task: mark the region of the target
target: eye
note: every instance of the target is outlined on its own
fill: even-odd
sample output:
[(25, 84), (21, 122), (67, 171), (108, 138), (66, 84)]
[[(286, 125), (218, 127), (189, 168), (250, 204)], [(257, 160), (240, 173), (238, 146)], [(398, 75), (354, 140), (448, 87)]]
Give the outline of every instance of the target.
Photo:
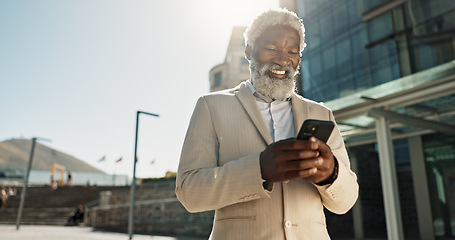
[(291, 51), (287, 53), (294, 55), (298, 54), (298, 52)]
[(269, 51), (275, 51), (275, 49), (273, 48), (264, 47), (264, 50)]

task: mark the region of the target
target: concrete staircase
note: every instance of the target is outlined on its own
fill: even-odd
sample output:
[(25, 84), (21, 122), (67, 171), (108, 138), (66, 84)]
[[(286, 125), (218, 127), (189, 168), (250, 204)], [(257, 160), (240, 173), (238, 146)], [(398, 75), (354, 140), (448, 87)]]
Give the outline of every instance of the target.
[[(101, 187), (91, 186), (87, 187), (83, 186), (66, 186), (53, 190), (48, 186), (33, 186), (27, 188), (26, 198), (24, 204), (21, 221), (21, 225), (64, 225), (67, 223), (67, 219), (76, 208), (78, 204), (86, 204), (98, 200), (100, 192), (112, 189), (116, 187)], [(20, 203), (20, 198), (13, 196), (8, 199), (6, 209), (3, 209), (0, 213), (0, 224), (16, 224), (18, 210)], [(22, 189), (18, 187), (17, 191), (20, 195)]]

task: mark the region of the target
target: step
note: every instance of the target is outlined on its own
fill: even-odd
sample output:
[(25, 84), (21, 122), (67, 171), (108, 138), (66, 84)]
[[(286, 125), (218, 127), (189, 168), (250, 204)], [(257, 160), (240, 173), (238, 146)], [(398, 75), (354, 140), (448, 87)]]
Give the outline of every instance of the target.
[[(50, 222), (50, 221), (45, 222), (41, 221), (36, 221), (30, 220), (32, 221), (21, 221), (20, 225), (49, 225), (60, 226), (64, 226), (67, 224), (66, 220), (62, 221), (54, 221)], [(0, 224), (11, 225), (16, 225), (16, 221), (2, 221)]]

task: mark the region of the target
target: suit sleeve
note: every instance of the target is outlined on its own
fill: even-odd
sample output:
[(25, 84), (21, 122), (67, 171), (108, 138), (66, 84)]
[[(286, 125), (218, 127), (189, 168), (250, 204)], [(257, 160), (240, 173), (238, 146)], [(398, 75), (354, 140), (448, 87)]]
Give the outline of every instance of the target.
[[(331, 149), (333, 154), (336, 158), (338, 160), (339, 166), (337, 179), (331, 184), (322, 186), (315, 185), (321, 196), (324, 206), (330, 211), (337, 214), (343, 214), (350, 210), (357, 200), (358, 194), (358, 189), (357, 176), (350, 168), (350, 164), (347, 152), (340, 132), (336, 124), (330, 137), (327, 142)], [(329, 116), (331, 121), (335, 122), (332, 112), (329, 110)]]
[(180, 160), (176, 182), (176, 195), (184, 207), (190, 212), (199, 212), (217, 209), (240, 202), (248, 201), (260, 198), (270, 198), (269, 194), (262, 186), (259, 158), (260, 153), (248, 155), (241, 158), (230, 161), (222, 166), (218, 166), (218, 157), (219, 143), (211, 116), (211, 114), (205, 98), (201, 97), (197, 103), (191, 119), (183, 146)]

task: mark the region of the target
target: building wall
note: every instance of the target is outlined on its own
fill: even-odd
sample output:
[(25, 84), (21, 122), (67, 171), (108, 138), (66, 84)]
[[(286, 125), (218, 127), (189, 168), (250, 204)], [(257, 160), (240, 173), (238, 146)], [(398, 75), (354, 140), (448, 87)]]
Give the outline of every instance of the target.
[[(306, 38), (307, 46), (303, 53), (301, 71), (302, 82), (301, 95), (313, 100), (325, 102), (341, 98), (397, 79), (452, 62), (455, 57), (455, 1), (449, 0), (341, 0), (337, 1), (321, 0), (296, 0), (297, 12), (303, 19), (306, 29)], [(402, 138), (393, 142), (400, 205), (404, 236), (407, 239), (455, 239), (455, 233), (455, 174), (455, 161), (453, 136), (444, 133), (414, 134), (423, 144), (422, 149), (414, 149), (409, 144), (411, 138)], [(356, 162), (360, 193), (357, 209), (361, 211), (360, 217), (361, 235), (366, 238), (387, 238), (386, 219), (384, 212), (383, 191), (377, 144), (370, 142), (347, 147), (352, 160)], [(410, 158), (410, 152), (417, 152), (426, 155), (423, 164), (426, 169), (426, 181), (431, 202), (430, 229), (435, 231), (424, 236), (419, 234), (419, 211), (416, 196), (422, 196), (421, 192), (427, 192), (414, 185), (418, 180), (413, 170), (420, 160)], [(453, 107), (446, 106), (447, 100), (453, 102), (455, 95), (452, 94), (416, 104), (411, 107), (391, 110), (412, 116), (416, 119), (430, 116), (427, 112), (444, 112), (444, 116), (453, 116)], [(327, 217), (328, 229), (334, 238), (343, 236), (354, 237), (352, 226), (354, 219), (349, 216), (336, 216), (329, 213)], [(436, 117), (440, 122), (455, 125), (452, 117), (445, 121)], [(374, 128), (374, 119), (365, 119), (363, 124), (368, 125), (367, 121), (371, 120)], [(289, 0), (281, 0), (283, 8)]]
[(225, 59), (223, 63), (215, 66), (211, 69), (209, 74), (210, 88), (211, 92), (222, 90), (234, 87), (238, 85), (242, 81), (249, 79), (249, 63), (245, 58), (244, 51), (245, 49), (243, 33), (245, 30), (247, 28), (238, 26), (233, 28)]
[[(175, 196), (175, 178), (154, 181), (138, 185), (136, 189), (136, 197), (134, 217), (134, 233), (198, 237), (208, 238), (212, 226), (214, 211), (210, 211), (201, 213), (188, 213)], [(118, 188), (108, 193), (101, 193), (108, 196), (108, 203), (105, 202), (99, 206), (88, 209), (87, 214), (86, 224), (95, 228), (123, 232), (128, 232), (128, 224), (130, 204), (130, 187)]]
[(432, 213), (435, 236), (450, 239), (455, 239), (455, 136), (448, 136), (444, 134), (430, 134), (422, 137), (426, 169), (426, 173), (428, 177), (428, 182), (431, 200), (431, 211)]
[[(455, 1), (449, 0), (410, 0), (396, 6), (389, 4), (394, 1), (382, 0), (359, 0), (355, 1), (345, 0), (338, 1), (318, 0), (301, 0), (297, 2), (299, 16), (303, 18), (306, 28), (306, 38), (307, 46), (303, 53), (302, 60), (302, 93), (305, 97), (318, 101), (327, 101), (351, 94), (414, 73), (454, 60), (453, 31), (455, 27)], [(388, 10), (381, 11), (381, 6)]]

